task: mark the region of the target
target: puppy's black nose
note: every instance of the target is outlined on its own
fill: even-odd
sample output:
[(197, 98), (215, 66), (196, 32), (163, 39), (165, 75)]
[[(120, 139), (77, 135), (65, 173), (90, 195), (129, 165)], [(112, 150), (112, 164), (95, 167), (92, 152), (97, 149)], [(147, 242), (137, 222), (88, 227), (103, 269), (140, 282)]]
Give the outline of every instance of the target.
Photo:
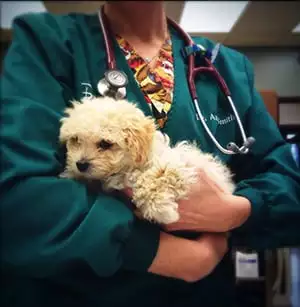
[(76, 165), (78, 169), (80, 172), (84, 172), (87, 171), (88, 167), (89, 169), (89, 163), (85, 161), (79, 161), (75, 163), (77, 164)]

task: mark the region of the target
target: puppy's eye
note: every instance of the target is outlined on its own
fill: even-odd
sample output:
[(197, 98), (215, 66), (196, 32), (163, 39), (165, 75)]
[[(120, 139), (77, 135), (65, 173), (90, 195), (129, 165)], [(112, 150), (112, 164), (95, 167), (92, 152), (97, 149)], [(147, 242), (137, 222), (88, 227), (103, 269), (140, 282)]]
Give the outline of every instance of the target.
[(74, 136), (70, 138), (70, 142), (72, 145), (76, 145), (79, 144), (79, 138), (76, 136)]
[(97, 145), (98, 148), (104, 150), (106, 150), (112, 147), (113, 145), (113, 144), (107, 141), (103, 140), (101, 140)]

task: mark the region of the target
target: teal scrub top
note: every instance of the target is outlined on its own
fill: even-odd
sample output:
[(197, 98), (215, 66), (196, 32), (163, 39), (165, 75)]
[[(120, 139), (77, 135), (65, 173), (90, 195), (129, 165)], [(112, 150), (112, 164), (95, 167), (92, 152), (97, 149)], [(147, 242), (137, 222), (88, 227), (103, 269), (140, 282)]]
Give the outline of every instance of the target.
[[(13, 40), (5, 58), (1, 84), (1, 170), (1, 264), (4, 281), (1, 298), (3, 306), (42, 307), (62, 305), (84, 307), (154, 306), (217, 307), (234, 306), (234, 274), (230, 252), (209, 276), (193, 284), (149, 274), (147, 270), (157, 251), (160, 229), (155, 225), (136, 219), (119, 195), (107, 195), (90, 191), (81, 183), (72, 180), (57, 178), (64, 166), (64, 152), (57, 141), (64, 108), (70, 105), (70, 99), (80, 99), (87, 95), (97, 95), (97, 82), (102, 78), (107, 67), (102, 35), (97, 15), (72, 14), (60, 16), (44, 14), (26, 14), (15, 19), (13, 25)], [(222, 46), (215, 63), (228, 85), (247, 134), (257, 138), (249, 155), (227, 156), (220, 153), (210, 139), (195, 115), (186, 79), (187, 65), (181, 54), (184, 45), (181, 36), (171, 27), (175, 65), (175, 88), (173, 104), (164, 130), (174, 143), (180, 140), (197, 141), (202, 150), (218, 155), (234, 173), (237, 186), (235, 194), (249, 198), (252, 208), (251, 216), (243, 226), (232, 232), (230, 244), (234, 247), (245, 246), (255, 249), (273, 248), (300, 244), (300, 174), (292, 157), (290, 146), (283, 139), (275, 123), (266, 110), (263, 101), (254, 86), (253, 68), (246, 57), (236, 51)], [(196, 85), (201, 107), (212, 132), (223, 145), (233, 140), (240, 145), (241, 136), (235, 120), (225, 120), (232, 117), (232, 111), (212, 78), (206, 75), (197, 77)], [(127, 73), (129, 81), (127, 98), (138, 105), (149, 116), (150, 110), (121, 51), (114, 43), (118, 67)], [(204, 38), (195, 38), (196, 42), (211, 49), (216, 43)]]

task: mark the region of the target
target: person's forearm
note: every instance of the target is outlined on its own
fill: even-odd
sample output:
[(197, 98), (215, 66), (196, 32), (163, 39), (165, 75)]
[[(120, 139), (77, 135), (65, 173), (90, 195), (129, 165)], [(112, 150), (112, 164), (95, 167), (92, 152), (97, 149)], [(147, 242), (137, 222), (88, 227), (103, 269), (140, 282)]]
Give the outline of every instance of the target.
[(207, 276), (215, 267), (223, 257), (227, 249), (226, 235), (206, 235), (194, 241), (173, 236), (161, 231), (159, 248), (152, 264), (149, 268), (148, 271), (155, 274), (167, 277), (175, 278), (183, 280), (187, 282), (194, 282)]
[(228, 226), (228, 231), (239, 227), (245, 223), (249, 217), (251, 213), (251, 204), (249, 200), (247, 198), (239, 196), (230, 196), (228, 200), (229, 208), (230, 206), (230, 210), (229, 213), (228, 211), (230, 224)]
[[(161, 232), (160, 238), (160, 242), (157, 254), (152, 264), (149, 269), (149, 272), (167, 277), (182, 279), (188, 281), (192, 278), (192, 271), (184, 269), (186, 263), (190, 262), (193, 258), (196, 251), (194, 242), (186, 239), (176, 237), (166, 233)], [(186, 253), (186, 249), (190, 251), (189, 253)]]

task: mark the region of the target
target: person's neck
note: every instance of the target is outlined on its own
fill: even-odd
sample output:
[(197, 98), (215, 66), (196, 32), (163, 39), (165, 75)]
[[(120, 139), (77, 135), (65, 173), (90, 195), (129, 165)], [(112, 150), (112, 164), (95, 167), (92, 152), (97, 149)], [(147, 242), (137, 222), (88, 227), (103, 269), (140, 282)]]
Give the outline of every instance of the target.
[[(109, 21), (112, 31), (135, 45), (143, 45), (161, 46), (168, 36), (168, 31), (167, 22), (163, 1), (139, 1), (135, 2), (129, 1), (112, 1), (105, 4), (104, 9), (106, 15)], [(127, 3), (125, 2), (131, 2), (131, 4)]]

